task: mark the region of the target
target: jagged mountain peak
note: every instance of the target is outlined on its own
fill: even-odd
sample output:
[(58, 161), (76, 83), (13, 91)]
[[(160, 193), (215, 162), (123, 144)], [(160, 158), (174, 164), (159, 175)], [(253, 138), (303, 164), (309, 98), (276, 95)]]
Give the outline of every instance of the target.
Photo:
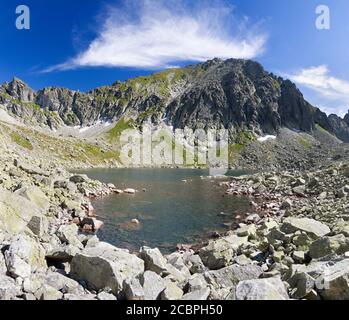
[(31, 88), (22, 80), (17, 77), (14, 77), (11, 82), (3, 84), (3, 86), (2, 86), (8, 95), (17, 100), (25, 102), (31, 102), (34, 100), (35, 96), (35, 91)]
[[(336, 132), (339, 126), (345, 131), (349, 121), (349, 115), (341, 122), (331, 118), (307, 102), (295, 84), (266, 71), (260, 63), (251, 60), (235, 59), (215, 59), (181, 68), (169, 69), (146, 76), (136, 77), (123, 82), (117, 81), (111, 85), (98, 88), (85, 93), (62, 88), (50, 87), (35, 92), (20, 79), (16, 79), (5, 86), (6, 92), (15, 99), (25, 102), (31, 101), (36, 105), (33, 111), (28, 110), (29, 106), (23, 106), (7, 104), (7, 109), (15, 115), (30, 114), (31, 121), (37, 120), (38, 124), (45, 125), (55, 128), (63, 125), (74, 126), (91, 126), (100, 121), (117, 122), (122, 119), (128, 119), (139, 126), (146, 121), (158, 125), (164, 122), (174, 128), (227, 128), (233, 134), (243, 131), (248, 131), (257, 135), (268, 134), (276, 134), (281, 127), (311, 132), (317, 124), (331, 132)], [(341, 134), (342, 139), (347, 134)]]

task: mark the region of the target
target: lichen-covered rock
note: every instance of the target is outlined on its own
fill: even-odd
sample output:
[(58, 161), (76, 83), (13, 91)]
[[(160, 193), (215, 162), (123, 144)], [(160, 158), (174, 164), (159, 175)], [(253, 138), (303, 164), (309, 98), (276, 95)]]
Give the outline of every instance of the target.
[(19, 235), (11, 238), (11, 243), (9, 247), (5, 252), (5, 257), (7, 268), (9, 273), (15, 277), (20, 277), (24, 278), (29, 276), (31, 272), (46, 270), (47, 264), (45, 258), (45, 251), (41, 245), (37, 241), (30, 237), (25, 235)]
[(29, 187), (24, 187), (16, 191), (15, 193), (27, 199), (32, 203), (36, 205), (36, 206), (44, 211), (45, 211), (49, 208), (50, 204), (48, 197), (44, 194), (40, 188), (33, 186)]
[(40, 215), (41, 213), (40, 209), (33, 203), (26, 199), (20, 196), (0, 188), (0, 229), (11, 234), (17, 234), (23, 232), (34, 215)]

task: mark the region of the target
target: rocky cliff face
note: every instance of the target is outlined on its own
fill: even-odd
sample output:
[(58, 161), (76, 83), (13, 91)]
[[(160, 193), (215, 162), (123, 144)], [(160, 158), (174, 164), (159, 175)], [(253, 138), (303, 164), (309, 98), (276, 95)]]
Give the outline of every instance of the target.
[(330, 115), (328, 119), (329, 119), (332, 128), (334, 133), (337, 137), (343, 141), (348, 142), (349, 142), (349, 111), (348, 113), (343, 119), (336, 115)]
[(224, 61), (216, 59), (204, 63), (180, 69), (172, 69), (145, 77), (139, 77), (84, 93), (61, 88), (47, 88), (35, 92), (16, 77), (12, 82), (4, 84), (0, 89), (0, 103), (6, 106), (10, 113), (32, 123), (48, 126), (53, 129), (63, 126), (90, 126), (100, 121), (116, 122), (123, 118), (131, 119), (133, 123), (140, 125), (146, 121), (157, 125), (163, 122), (175, 128), (228, 128), (232, 134), (243, 131), (247, 131), (257, 134), (276, 134), (281, 127), (310, 132), (318, 125), (344, 140), (349, 142), (349, 113), (346, 120), (330, 117), (308, 103), (293, 83), (265, 71), (261, 65), (253, 61), (232, 59)]

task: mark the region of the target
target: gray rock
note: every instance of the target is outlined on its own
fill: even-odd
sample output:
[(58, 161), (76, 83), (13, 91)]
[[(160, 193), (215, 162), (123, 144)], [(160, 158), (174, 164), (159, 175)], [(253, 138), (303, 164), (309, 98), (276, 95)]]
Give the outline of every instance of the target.
[(33, 203), (26, 199), (1, 188), (0, 189), (0, 229), (11, 234), (18, 234), (25, 230), (33, 215), (41, 215), (41, 210)]
[(63, 298), (63, 294), (59, 291), (52, 287), (46, 284), (43, 284), (41, 288), (34, 294), (37, 299), (40, 300), (48, 301), (49, 300), (60, 300)]
[(220, 240), (213, 241), (206, 247), (202, 248), (199, 252), (199, 255), (203, 262), (205, 266), (212, 270), (216, 270), (224, 267), (230, 264), (233, 258), (234, 252), (231, 244), (227, 241), (223, 239), (218, 239)]
[(154, 272), (160, 275), (162, 275), (167, 269), (167, 260), (164, 258), (159, 249), (155, 248), (156, 249), (152, 249), (148, 247), (142, 247), (140, 251), (140, 258), (144, 260), (145, 264), (145, 270), (153, 271)]
[(69, 178), (70, 181), (77, 184), (78, 183), (83, 183), (88, 181), (90, 179), (86, 176), (88, 175), (75, 175)]
[(304, 298), (311, 293), (315, 286), (315, 279), (308, 274), (304, 272), (299, 272), (301, 273), (297, 273), (292, 277), (288, 280), (288, 282), (293, 289), (291, 294), (292, 298), (297, 299), (302, 299)]
[(262, 279), (241, 281), (237, 286), (236, 291), (236, 299), (239, 300), (288, 300), (289, 298), (284, 284), (280, 278), (268, 278), (266, 279)]
[(309, 253), (310, 257), (314, 259), (318, 259), (334, 253), (341, 255), (348, 251), (349, 251), (349, 238), (347, 238), (342, 234), (341, 234), (331, 237), (323, 237), (315, 241), (310, 245), (309, 249)]
[(33, 234), (41, 238), (43, 235), (48, 233), (49, 226), (48, 219), (43, 215), (33, 215), (31, 219), (28, 224), (28, 228), (33, 232)]
[(57, 234), (57, 235), (61, 241), (67, 244), (83, 249), (83, 245), (80, 241), (77, 236), (78, 234), (78, 226), (74, 224), (71, 224), (67, 225), (63, 225), (58, 229)]
[(63, 245), (55, 247), (54, 247), (49, 250), (46, 254), (46, 258), (52, 261), (64, 263), (67, 262), (71, 262), (73, 258), (74, 257), (81, 251), (79, 248), (72, 245)]
[(95, 300), (97, 299), (96, 295), (90, 294), (79, 295), (73, 294), (65, 294), (63, 298), (63, 300), (74, 301), (90, 301)]
[(345, 259), (338, 262), (333, 265), (326, 268), (322, 274), (316, 281), (316, 287), (320, 294), (323, 299), (328, 300), (349, 300), (349, 259)]
[(161, 295), (161, 300), (178, 300), (182, 299), (183, 295), (183, 290), (178, 287), (174, 282), (170, 281), (166, 281), (165, 288), (162, 292)]
[(189, 292), (201, 290), (206, 288), (207, 286), (208, 288), (208, 284), (203, 274), (195, 274), (190, 277), (186, 286), (186, 287), (187, 292)]
[(185, 263), (189, 269), (189, 271), (193, 274), (198, 273), (202, 273), (206, 271), (206, 268), (202, 261), (202, 260), (199, 255), (190, 255), (185, 261)]
[(41, 244), (36, 241), (28, 236), (24, 235), (19, 235), (12, 238), (8, 249), (5, 253), (5, 257), (7, 269), (10, 274), (15, 277), (19, 277), (24, 278), (30, 276), (30, 273), (35, 271), (46, 270), (47, 264), (45, 258), (45, 252)]
[(48, 272), (48, 273), (44, 275), (44, 277), (45, 283), (49, 285), (59, 291), (60, 291), (65, 294), (66, 293), (76, 294), (83, 293), (84, 291), (83, 287), (76, 281), (65, 276), (57, 272)]
[(182, 300), (197, 301), (202, 301), (207, 300), (210, 294), (210, 288), (207, 287), (207, 288), (201, 290), (197, 290), (186, 294), (183, 296)]
[(16, 191), (15, 194), (17, 194), (25, 198), (36, 205), (36, 206), (44, 211), (45, 211), (49, 208), (50, 204), (48, 197), (44, 194), (40, 188), (33, 186), (29, 187), (24, 187)]
[(17, 292), (15, 281), (9, 277), (6, 276), (2, 274), (0, 274), (0, 300), (11, 300), (15, 299)]
[(306, 257), (306, 253), (303, 251), (294, 251), (292, 255), (292, 257), (296, 262), (303, 263), (305, 261)]
[(115, 296), (106, 292), (102, 292), (97, 295), (97, 299), (103, 301), (113, 301), (117, 300)]
[(145, 300), (159, 300), (160, 296), (162, 292), (165, 288), (165, 284), (163, 279), (157, 274), (155, 272), (149, 271), (145, 271), (143, 275), (140, 276), (140, 283), (143, 287)]
[(110, 288), (115, 295), (118, 295), (121, 291), (123, 287), (123, 283), (126, 279), (130, 279), (139, 276), (144, 270), (144, 261), (131, 254), (126, 250), (122, 250), (103, 242), (99, 242), (95, 247), (85, 248), (82, 252), (77, 254), (73, 259), (71, 263), (71, 277), (77, 280), (85, 280), (89, 286), (96, 290), (102, 290), (105, 288)]
[(242, 266), (236, 264), (219, 270), (213, 271), (205, 272), (204, 276), (205, 276), (206, 281), (216, 289), (221, 288), (230, 288), (234, 286), (240, 282), (244, 280), (257, 279), (259, 278), (263, 271), (261, 267), (253, 264), (249, 265)]
[(285, 200), (281, 205), (280, 208), (281, 210), (285, 210), (290, 209), (293, 205), (293, 201), (289, 199)]
[(136, 301), (145, 299), (145, 294), (143, 289), (138, 279), (136, 278), (132, 278), (134, 279), (128, 279), (124, 281), (124, 290), (127, 301), (128, 300)]
[(294, 233), (297, 231), (303, 231), (310, 235), (312, 238), (316, 239), (325, 236), (331, 232), (331, 231), (328, 226), (322, 223), (312, 219), (304, 218), (296, 218), (290, 217), (285, 219), (281, 227), (281, 231), (282, 231), (287, 234)]

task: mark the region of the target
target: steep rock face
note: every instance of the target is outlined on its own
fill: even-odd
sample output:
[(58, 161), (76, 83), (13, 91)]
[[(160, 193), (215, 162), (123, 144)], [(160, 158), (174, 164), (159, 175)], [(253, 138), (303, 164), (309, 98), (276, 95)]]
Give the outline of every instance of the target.
[(17, 78), (15, 78), (9, 83), (4, 84), (4, 88), (7, 94), (13, 98), (24, 102), (32, 102), (34, 99), (35, 94), (33, 90), (26, 84), (21, 80)]
[(325, 130), (332, 131), (331, 125), (327, 118), (326, 114), (322, 112), (318, 109), (309, 104), (304, 98), (302, 94), (297, 88), (295, 84), (288, 80), (282, 81), (281, 88), (281, 96), (278, 102), (279, 104), (279, 112), (281, 119), (281, 124), (291, 129), (297, 129), (303, 131), (309, 132), (313, 129), (315, 124), (320, 124)]
[(16, 116), (36, 124), (57, 128), (63, 125), (84, 127), (93, 125), (101, 121), (115, 122), (123, 118), (132, 119), (133, 123), (140, 125), (146, 121), (157, 125), (163, 122), (175, 128), (228, 128), (232, 134), (243, 131), (253, 132), (257, 134), (276, 134), (281, 127), (310, 132), (314, 129), (316, 124), (344, 139), (347, 139), (346, 126), (349, 122), (349, 114), (345, 120), (329, 118), (322, 112), (308, 103), (294, 84), (265, 71), (259, 63), (248, 60), (229, 59), (225, 60), (215, 59), (204, 63), (179, 69), (171, 69), (148, 76), (131, 79), (125, 82), (116, 82), (112, 85), (99, 88), (86, 93), (51, 87), (35, 92), (24, 83), (17, 79), (0, 87), (0, 103), (6, 106), (7, 110)]
[(220, 60), (215, 60), (200, 66), (205, 70), (193, 84), (180, 96), (172, 101), (168, 106), (166, 117), (170, 123), (176, 127), (182, 127), (187, 126), (193, 128), (223, 127), (231, 129), (244, 129), (268, 131), (275, 132), (280, 125), (280, 118), (278, 114), (278, 100), (281, 94), (279, 82), (264, 71), (260, 65), (252, 61), (234, 60), (230, 60), (223, 62)]
[(333, 114), (328, 117), (328, 119), (331, 125), (332, 129), (332, 130), (336, 136), (340, 139), (345, 142), (349, 142), (349, 111), (348, 113), (343, 119), (338, 116)]

